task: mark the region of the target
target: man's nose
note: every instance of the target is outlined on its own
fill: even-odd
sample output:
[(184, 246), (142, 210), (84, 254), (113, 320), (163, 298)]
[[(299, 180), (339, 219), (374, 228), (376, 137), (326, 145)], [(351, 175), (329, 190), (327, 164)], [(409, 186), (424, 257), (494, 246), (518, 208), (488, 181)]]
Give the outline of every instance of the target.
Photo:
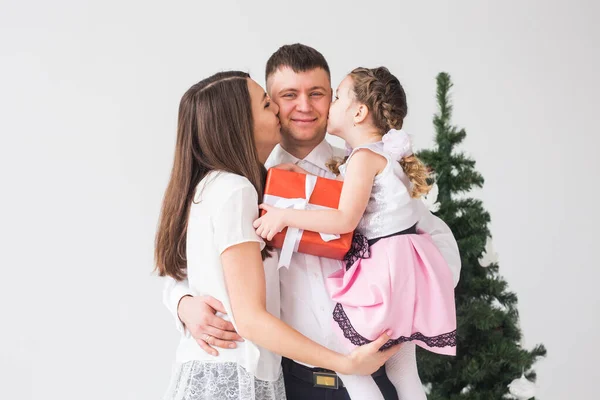
[(312, 110), (312, 106), (310, 102), (310, 100), (308, 96), (299, 96), (297, 102), (296, 107), (298, 111), (305, 112), (309, 112)]

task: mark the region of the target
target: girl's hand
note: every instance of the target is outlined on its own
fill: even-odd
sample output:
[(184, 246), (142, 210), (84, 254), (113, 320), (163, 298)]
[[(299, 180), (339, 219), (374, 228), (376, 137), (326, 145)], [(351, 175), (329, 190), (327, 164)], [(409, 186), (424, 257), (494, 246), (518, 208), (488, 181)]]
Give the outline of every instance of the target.
[(385, 332), (376, 340), (368, 344), (358, 347), (346, 356), (348, 360), (348, 371), (338, 371), (343, 374), (366, 375), (370, 375), (376, 371), (391, 357), (399, 351), (401, 344), (392, 347), (383, 351), (378, 351), (390, 338)]
[(266, 214), (254, 221), (253, 225), (257, 234), (268, 241), (272, 240), (275, 235), (283, 230), (287, 226), (285, 223), (285, 211), (287, 210), (277, 208), (266, 204), (261, 204), (258, 208), (266, 211)]

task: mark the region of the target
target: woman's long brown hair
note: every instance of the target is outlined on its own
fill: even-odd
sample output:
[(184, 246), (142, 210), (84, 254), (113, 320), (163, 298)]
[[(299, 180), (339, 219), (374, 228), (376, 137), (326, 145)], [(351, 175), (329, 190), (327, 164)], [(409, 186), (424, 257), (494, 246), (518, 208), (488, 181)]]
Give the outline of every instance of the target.
[[(179, 107), (176, 145), (173, 166), (169, 183), (165, 193), (155, 243), (155, 255), (156, 269), (161, 277), (167, 275), (177, 280), (185, 279), (187, 270), (186, 245), (188, 216), (197, 185), (210, 171), (220, 170), (237, 174), (246, 177), (256, 189), (258, 194), (258, 203), (262, 202), (264, 179), (266, 172), (258, 157), (253, 132), (254, 125), (248, 84), (249, 74), (237, 71), (218, 73), (192, 86), (182, 97)], [(263, 261), (268, 255), (268, 248), (262, 251)]]

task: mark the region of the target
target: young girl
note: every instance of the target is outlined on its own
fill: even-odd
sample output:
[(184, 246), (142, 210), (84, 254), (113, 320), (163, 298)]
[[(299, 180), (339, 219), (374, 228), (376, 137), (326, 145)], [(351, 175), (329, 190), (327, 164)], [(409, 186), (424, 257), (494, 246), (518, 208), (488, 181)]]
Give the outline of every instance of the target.
[[(328, 132), (344, 139), (351, 150), (343, 165), (337, 165), (344, 184), (338, 209), (311, 211), (275, 208), (263, 204), (266, 214), (253, 223), (259, 235), (269, 240), (286, 226), (325, 233), (338, 234), (356, 231), (352, 249), (346, 256), (346, 266), (328, 278), (327, 286), (336, 305), (333, 318), (348, 348), (371, 342), (389, 328), (393, 333), (384, 348), (403, 342), (411, 342), (438, 354), (456, 355), (456, 324), (453, 281), (450, 269), (428, 235), (417, 233), (415, 226), (419, 218), (417, 208), (418, 198), (429, 190), (426, 167), (413, 155), (409, 136), (401, 129), (407, 112), (406, 95), (400, 83), (384, 66), (376, 69), (356, 68), (344, 79), (338, 88), (329, 113)], [(406, 344), (408, 351), (389, 359), (386, 369), (401, 398), (413, 400), (425, 397), (416, 369), (413, 345)], [(342, 377), (352, 398), (378, 398), (366, 389), (358, 395), (352, 391), (348, 379), (369, 379), (362, 377)]]

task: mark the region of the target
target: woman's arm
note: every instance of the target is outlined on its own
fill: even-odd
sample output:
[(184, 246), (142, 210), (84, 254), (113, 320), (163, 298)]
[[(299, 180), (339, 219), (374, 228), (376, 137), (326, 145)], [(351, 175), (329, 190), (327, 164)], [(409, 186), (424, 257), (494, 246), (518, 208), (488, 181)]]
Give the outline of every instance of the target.
[(261, 237), (270, 240), (285, 227), (289, 226), (312, 231), (333, 234), (341, 234), (350, 232), (356, 228), (366, 208), (371, 192), (375, 176), (386, 167), (387, 160), (382, 156), (370, 151), (357, 151), (352, 157), (348, 165), (338, 208), (330, 210), (304, 210), (280, 209), (264, 204), (259, 207), (268, 212), (254, 222), (254, 226)]
[(259, 244), (255, 242), (246, 242), (228, 248), (221, 255), (221, 260), (224, 270), (224, 274), (233, 314), (239, 334), (249, 340), (269, 350), (289, 358), (305, 363), (337, 371), (341, 373), (367, 375), (373, 373), (400, 348), (394, 348), (384, 351), (377, 350), (390, 338), (385, 334), (372, 343), (358, 348), (349, 355), (345, 356), (330, 350), (310, 340), (266, 311), (265, 279)]

